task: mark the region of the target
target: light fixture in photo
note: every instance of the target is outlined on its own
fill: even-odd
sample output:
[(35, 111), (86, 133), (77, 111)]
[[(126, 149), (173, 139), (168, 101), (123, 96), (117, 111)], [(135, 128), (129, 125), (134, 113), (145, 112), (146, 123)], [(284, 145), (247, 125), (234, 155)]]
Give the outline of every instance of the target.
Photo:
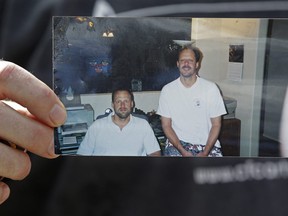
[(102, 36), (105, 37), (111, 37), (109, 38), (113, 37), (114, 37), (114, 36), (113, 32), (108, 30), (109, 31), (105, 31)]
[(190, 40), (173, 40), (174, 43), (182, 47), (185, 46), (190, 45), (194, 45), (196, 41), (192, 39)]

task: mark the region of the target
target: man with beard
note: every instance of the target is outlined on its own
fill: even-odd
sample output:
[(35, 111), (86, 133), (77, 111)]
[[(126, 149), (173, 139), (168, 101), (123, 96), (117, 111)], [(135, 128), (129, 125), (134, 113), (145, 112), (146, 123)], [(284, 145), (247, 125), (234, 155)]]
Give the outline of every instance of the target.
[(114, 112), (106, 117), (96, 120), (89, 128), (77, 152), (78, 155), (123, 156), (161, 156), (160, 152), (160, 148), (152, 129), (146, 120), (132, 115), (132, 111), (134, 106), (134, 97), (131, 91), (124, 89), (119, 89), (112, 92), (112, 105)]
[(167, 144), (165, 150), (165, 155), (176, 156), (222, 156), (220, 144), (218, 140), (218, 136), (221, 128), (221, 116), (226, 113), (224, 102), (219, 90), (216, 84), (199, 77), (198, 73), (200, 66), (200, 62), (202, 55), (201, 51), (196, 47), (189, 45), (181, 48), (179, 52), (177, 64), (180, 73), (180, 77), (164, 86), (160, 94), (159, 105), (157, 113), (161, 116), (161, 121), (164, 132), (167, 138)]

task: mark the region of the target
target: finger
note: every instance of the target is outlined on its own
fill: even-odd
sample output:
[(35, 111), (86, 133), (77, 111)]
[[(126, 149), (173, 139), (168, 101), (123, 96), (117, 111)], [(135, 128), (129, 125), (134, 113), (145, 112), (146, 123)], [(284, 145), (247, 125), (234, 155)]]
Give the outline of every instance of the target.
[(45, 84), (39, 80), (30, 73), (21, 67), (10, 62), (0, 61), (0, 99), (4, 99), (8, 98), (20, 104), (28, 109), (30, 113), (46, 124), (52, 127), (56, 127), (64, 123), (66, 119), (66, 112), (64, 107), (62, 103), (50, 88)]
[(8, 185), (3, 182), (0, 181), (0, 205), (5, 201), (7, 200), (10, 194), (10, 190), (8, 186)]
[(0, 101), (0, 136), (2, 139), (7, 140), (33, 153), (43, 157), (49, 158), (53, 158), (57, 157), (54, 151), (54, 143), (53, 128), (43, 124), (33, 119), (23, 115), (19, 113), (6, 104)]
[(1, 143), (0, 144), (0, 176), (1, 176), (15, 180), (21, 180), (26, 177), (29, 173), (31, 168), (31, 162), (29, 157), (27, 153), (24, 152), (10, 147)]
[(24, 107), (17, 103), (13, 101), (3, 100), (2, 102), (8, 105), (19, 113), (23, 115), (33, 119), (36, 120), (38, 119), (28, 111), (27, 108)]

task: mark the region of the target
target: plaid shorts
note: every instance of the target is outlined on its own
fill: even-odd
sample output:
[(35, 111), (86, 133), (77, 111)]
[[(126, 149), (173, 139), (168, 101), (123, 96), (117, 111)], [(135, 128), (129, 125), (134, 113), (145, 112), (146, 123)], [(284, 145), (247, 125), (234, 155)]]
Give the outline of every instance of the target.
[[(205, 145), (195, 144), (188, 143), (183, 141), (180, 141), (181, 145), (183, 146), (185, 150), (190, 152), (195, 156), (199, 153), (204, 151)], [(164, 151), (164, 155), (167, 156), (182, 156), (180, 152), (167, 140), (166, 145)], [(220, 148), (214, 146), (211, 150), (208, 156), (209, 157), (221, 157), (223, 156)]]

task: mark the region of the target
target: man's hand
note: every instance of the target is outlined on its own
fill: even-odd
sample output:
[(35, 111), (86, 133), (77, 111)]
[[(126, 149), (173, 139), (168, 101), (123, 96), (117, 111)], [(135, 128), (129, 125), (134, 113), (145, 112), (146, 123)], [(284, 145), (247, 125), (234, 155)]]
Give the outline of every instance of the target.
[(186, 151), (185, 148), (181, 153), (183, 157), (193, 157), (193, 155), (190, 151)]
[(207, 157), (208, 155), (203, 152), (199, 152), (196, 156), (197, 157)]
[[(46, 85), (24, 69), (10, 62), (0, 61), (0, 172), (0, 176), (9, 178), (15, 180), (20, 180), (24, 178), (29, 174), (31, 166), (31, 162), (27, 153), (23, 151), (4, 144), (1, 140), (5, 140), (14, 145), (33, 153), (46, 158), (53, 158), (57, 157), (54, 152), (54, 144), (53, 127), (59, 126), (65, 122), (66, 118), (66, 112), (63, 105), (51, 89)], [(9, 197), (10, 189), (4, 182), (0, 182), (0, 205)], [(8, 101), (1, 101), (8, 98)]]

